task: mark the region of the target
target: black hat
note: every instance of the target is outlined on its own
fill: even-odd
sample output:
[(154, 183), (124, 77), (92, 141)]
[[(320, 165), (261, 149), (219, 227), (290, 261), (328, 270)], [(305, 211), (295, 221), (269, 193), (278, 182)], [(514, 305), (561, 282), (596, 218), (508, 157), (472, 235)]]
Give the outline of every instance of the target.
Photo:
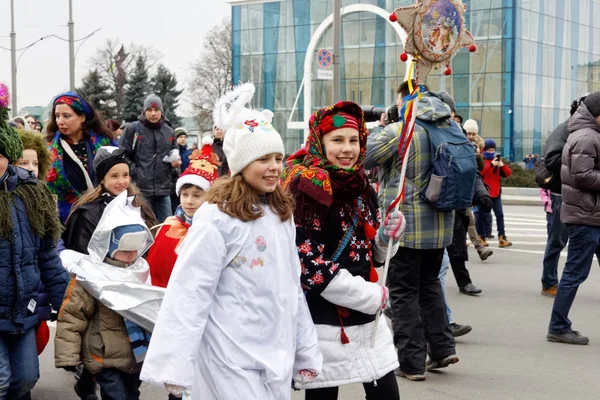
[(588, 95), (584, 101), (584, 103), (594, 118), (597, 118), (600, 114), (600, 90), (599, 92), (595, 92)]
[(103, 146), (98, 149), (93, 162), (93, 168), (94, 168), (96, 184), (100, 183), (111, 168), (116, 165), (121, 163), (128, 164), (126, 159), (124, 150), (114, 146)]

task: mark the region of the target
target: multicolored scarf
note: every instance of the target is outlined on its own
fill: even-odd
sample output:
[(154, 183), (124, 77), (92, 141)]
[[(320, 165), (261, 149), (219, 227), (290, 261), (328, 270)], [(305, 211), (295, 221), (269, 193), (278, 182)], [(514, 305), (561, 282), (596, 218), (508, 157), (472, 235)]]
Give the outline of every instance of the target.
[[(317, 218), (323, 220), (332, 206), (345, 209), (344, 215), (351, 219), (357, 207), (357, 199), (360, 195), (368, 204), (371, 210), (377, 210), (377, 202), (364, 171), (363, 162), (366, 151), (366, 144), (368, 133), (365, 123), (363, 111), (357, 104), (350, 102), (339, 102), (328, 108), (319, 110), (312, 115), (309, 123), (310, 131), (305, 146), (287, 160), (282, 177), (282, 185), (296, 197), (296, 207), (294, 216), (297, 223), (304, 224)], [(359, 134), (360, 152), (357, 162), (352, 168), (344, 169), (337, 167), (328, 161), (322, 139), (324, 135), (338, 129), (357, 126)], [(306, 196), (310, 198), (307, 202)]]
[(181, 220), (183, 222), (191, 226), (193, 218), (194, 217), (191, 217), (187, 216), (183, 210), (181, 205), (178, 205), (175, 212), (175, 216)]
[(58, 95), (55, 99), (53, 103), (53, 108), (55, 108), (57, 104), (64, 104), (68, 105), (72, 108), (79, 114), (85, 114), (86, 118), (90, 118), (93, 116), (93, 112), (91, 108), (87, 102), (79, 94), (69, 91)]
[[(68, 216), (72, 205), (83, 192), (76, 189), (69, 181), (65, 172), (63, 159), (64, 157), (64, 150), (60, 142), (61, 136), (61, 132), (56, 132), (52, 140), (48, 144), (51, 158), (50, 159), (51, 165), (47, 175), (47, 185), (51, 192), (58, 197), (59, 214), (62, 222), (64, 222)], [(111, 139), (103, 136), (98, 135), (92, 132), (87, 139), (94, 155), (95, 155), (100, 147), (111, 145)]]

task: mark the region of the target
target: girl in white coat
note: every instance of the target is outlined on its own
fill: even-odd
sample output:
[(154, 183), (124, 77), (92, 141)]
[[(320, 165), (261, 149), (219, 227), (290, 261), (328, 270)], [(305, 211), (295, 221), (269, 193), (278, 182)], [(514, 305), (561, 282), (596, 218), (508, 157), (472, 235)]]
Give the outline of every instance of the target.
[(219, 126), (226, 126), (221, 110), (234, 114), (225, 138), (224, 147), (232, 177), (217, 180), (206, 195), (205, 203), (194, 216), (193, 224), (181, 246), (153, 334), (140, 379), (165, 385), (174, 396), (190, 395), (193, 400), (290, 400), (292, 382), (305, 383), (320, 373), (322, 359), (315, 331), (300, 284), (300, 266), (295, 244), (295, 228), (292, 216), (292, 201), (279, 185), (284, 149), (282, 140), (271, 124), (272, 113), (268, 110), (261, 112), (238, 108), (250, 100), (254, 89), (253, 85), (243, 85), (220, 101), (216, 111)]
[[(386, 306), (388, 294), (387, 288), (378, 285), (374, 265), (384, 263), (390, 236), (396, 240), (403, 234), (405, 223), (401, 213), (394, 213), (381, 225), (376, 196), (365, 175), (362, 162), (365, 153), (367, 133), (362, 109), (352, 102), (340, 102), (331, 107), (317, 111), (309, 121), (310, 131), (305, 147), (288, 159), (283, 179), (284, 186), (294, 195), (296, 202), (294, 216), (297, 226), (296, 240), (302, 267), (301, 279), (311, 314), (315, 323), (324, 360), (322, 373), (314, 380), (303, 385), (307, 400), (335, 400), (338, 396), (338, 386), (359, 382), (363, 383), (367, 400), (399, 400), (399, 392), (394, 372), (398, 362), (390, 331), (382, 317), (375, 328), (375, 314)], [(373, 329), (377, 330), (375, 346), (370, 343)]]

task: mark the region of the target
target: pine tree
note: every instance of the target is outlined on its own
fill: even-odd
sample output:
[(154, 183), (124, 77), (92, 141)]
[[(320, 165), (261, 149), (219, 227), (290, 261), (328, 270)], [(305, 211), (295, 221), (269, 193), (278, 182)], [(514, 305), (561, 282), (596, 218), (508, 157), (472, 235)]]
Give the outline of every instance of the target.
[(115, 103), (110, 92), (110, 87), (102, 80), (101, 75), (97, 69), (95, 69), (88, 72), (88, 74), (83, 78), (81, 87), (76, 89), (77, 93), (84, 97), (92, 107), (106, 119), (110, 119), (115, 117)]
[(178, 106), (178, 97), (182, 94), (183, 90), (177, 90), (177, 80), (174, 74), (169, 71), (163, 64), (158, 66), (157, 71), (152, 80), (151, 88), (154, 93), (162, 99), (165, 117), (170, 121), (173, 127), (178, 127), (181, 122), (181, 118), (175, 113)]
[(134, 69), (129, 79), (127, 88), (125, 94), (124, 108), (122, 118), (129, 122), (136, 121), (142, 110), (144, 101), (149, 92), (150, 86), (145, 58), (138, 55)]

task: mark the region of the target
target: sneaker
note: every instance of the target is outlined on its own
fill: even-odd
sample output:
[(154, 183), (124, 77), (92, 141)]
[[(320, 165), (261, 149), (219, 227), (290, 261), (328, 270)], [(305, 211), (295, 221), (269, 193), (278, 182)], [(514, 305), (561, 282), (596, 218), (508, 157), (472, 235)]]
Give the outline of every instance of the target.
[(580, 345), (588, 345), (589, 341), (588, 337), (583, 336), (577, 331), (572, 331), (567, 333), (561, 334), (554, 334), (549, 332), (546, 337), (548, 341), (553, 342), (569, 344)]
[(403, 377), (410, 381), (423, 381), (427, 378), (426, 377), (424, 373), (420, 374), (408, 374), (404, 372), (399, 368), (397, 368), (394, 372), (396, 376)]
[(498, 240), (499, 242), (499, 247), (502, 248), (512, 246), (512, 242), (508, 241), (505, 235), (500, 235)]
[(553, 286), (548, 288), (543, 288), (541, 292), (541, 295), (548, 297), (554, 298), (556, 295), (558, 287), (557, 286)]
[(473, 296), (482, 293), (482, 290), (476, 287), (471, 283), (459, 288), (460, 293)]
[(450, 365), (455, 364), (459, 362), (459, 358), (455, 355), (451, 355), (449, 356), (444, 358), (440, 360), (433, 360), (429, 359), (426, 364), (426, 370), (430, 370), (446, 368)]
[(493, 250), (488, 248), (481, 248), (483, 249), (478, 249), (478, 253), (481, 260), (482, 261), (484, 261), (492, 255), (493, 255)]
[(462, 325), (455, 323), (450, 323), (449, 325), (453, 336), (456, 338), (467, 334), (472, 331), (472, 327), (468, 325)]
[(489, 239), (493, 239), (496, 237), (492, 234), (490, 234), (485, 236), (487, 237), (485, 238)]
[(483, 236), (479, 236), (479, 238), (480, 242), (483, 247), (489, 247), (489, 245), (486, 240)]

